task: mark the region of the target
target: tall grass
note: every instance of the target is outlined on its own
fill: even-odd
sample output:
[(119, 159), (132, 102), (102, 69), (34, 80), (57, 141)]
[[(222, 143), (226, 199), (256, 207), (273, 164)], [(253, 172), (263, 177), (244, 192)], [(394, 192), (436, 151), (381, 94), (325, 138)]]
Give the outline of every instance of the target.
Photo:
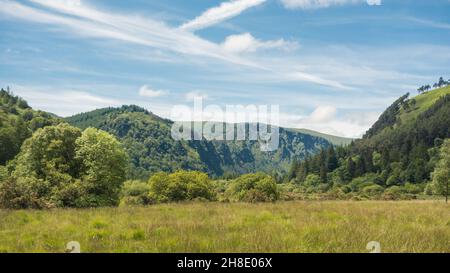
[(83, 210), (61, 209), (46, 211), (0, 211), (0, 252), (64, 252), (66, 244), (70, 241), (80, 241), (82, 252), (367, 252), (366, 246), (369, 241), (379, 241), (383, 252), (450, 252), (450, 207), (442, 202), (427, 201), (379, 202), (374, 201), (362, 202), (326, 201), (328, 202), (282, 202), (273, 204), (207, 203), (172, 204), (147, 207), (87, 209)]

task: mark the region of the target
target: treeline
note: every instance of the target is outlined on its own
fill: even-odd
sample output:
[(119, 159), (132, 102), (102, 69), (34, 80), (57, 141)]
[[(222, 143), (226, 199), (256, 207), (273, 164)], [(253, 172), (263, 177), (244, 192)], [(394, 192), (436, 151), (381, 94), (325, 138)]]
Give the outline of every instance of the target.
[(151, 176), (147, 182), (135, 180), (125, 182), (130, 165), (130, 160), (121, 143), (113, 136), (106, 132), (93, 128), (88, 128), (83, 131), (64, 123), (54, 126), (49, 126), (38, 130), (28, 139), (23, 144), (18, 155), (4, 167), (0, 179), (0, 207), (14, 209), (34, 208), (39, 209), (61, 207), (73, 207), (78, 208), (125, 205), (147, 205), (159, 203), (187, 201), (191, 200), (264, 202), (277, 200), (279, 196), (276, 182), (271, 176), (260, 173), (241, 176), (231, 180), (212, 181), (206, 173), (195, 171), (177, 171), (173, 173), (159, 172)]
[[(412, 195), (426, 193), (444, 194), (443, 190), (431, 183), (436, 166), (441, 157), (449, 153), (448, 144), (444, 146), (444, 140), (450, 137), (450, 95), (443, 96), (430, 107), (421, 113), (412, 121), (403, 121), (399, 116), (400, 111), (408, 108), (416, 100), (407, 100), (407, 94), (398, 100), (383, 113), (380, 118), (366, 134), (363, 139), (355, 141), (347, 147), (330, 148), (322, 151), (317, 155), (300, 162), (294, 163), (286, 178), (288, 182), (300, 186), (303, 192), (318, 193), (334, 192), (340, 195), (351, 194), (368, 198), (385, 194), (384, 198), (393, 198), (402, 194), (408, 194)], [(446, 165), (447, 174), (450, 170), (450, 166)]]
[[(318, 152), (320, 147), (327, 147), (332, 144), (323, 138), (280, 128), (280, 146), (276, 151), (269, 153), (261, 151), (258, 141), (210, 141), (206, 140), (184, 141), (175, 141), (171, 135), (171, 127), (173, 123), (169, 120), (163, 119), (138, 106), (123, 106), (119, 108), (108, 108), (95, 110), (87, 113), (82, 113), (65, 119), (69, 124), (82, 129), (92, 127), (103, 130), (117, 137), (123, 145), (130, 157), (132, 164), (130, 174), (131, 178), (146, 180), (151, 174), (161, 171), (166, 172), (173, 172), (180, 169), (204, 172), (215, 178), (258, 171), (269, 173), (277, 171), (279, 176), (288, 170), (293, 158), (302, 158), (307, 154), (314, 154)], [(246, 124), (247, 133), (250, 124)]]
[[(152, 133), (148, 128), (160, 128), (168, 125), (143, 116), (139, 108), (130, 113), (128, 108), (121, 109), (126, 115), (113, 115), (114, 122), (97, 119), (98, 127), (107, 126), (114, 134), (90, 126), (83, 130), (68, 124), (57, 118), (45, 113), (34, 111), (8, 91), (1, 90), (3, 108), (0, 112), (0, 126), (1, 155), (4, 162), (0, 166), (0, 207), (9, 209), (71, 207), (77, 208), (125, 205), (146, 205), (197, 200), (231, 202), (272, 202), (278, 200), (307, 199), (316, 197), (333, 199), (366, 198), (380, 198), (387, 199), (410, 198), (417, 194), (448, 194), (448, 183), (450, 179), (450, 95), (443, 96), (407, 123), (399, 115), (414, 103), (405, 96), (395, 102), (381, 117), (370, 134), (346, 147), (325, 146), (318, 154), (294, 163), (284, 179), (276, 171), (271, 175), (260, 173), (241, 175), (226, 175), (214, 180), (205, 172), (191, 169), (183, 159), (192, 151), (188, 143), (155, 142), (166, 138), (165, 130), (156, 130)], [(155, 169), (145, 178), (140, 174), (141, 180), (130, 180), (135, 174), (136, 159), (145, 166), (146, 153), (156, 153), (163, 161), (174, 155), (167, 163), (170, 168), (166, 171)], [(132, 153), (124, 147), (130, 147), (129, 137), (142, 139), (149, 146), (142, 146), (137, 142), (131, 142), (137, 154)], [(179, 165), (170, 165), (171, 160), (177, 160)], [(117, 109), (102, 110), (117, 113)], [(143, 126), (148, 134), (141, 134)]]
[[(441, 88), (446, 86), (450, 86), (450, 80), (449, 78), (446, 82), (443, 77), (440, 77), (438, 81), (439, 82), (437, 82), (433, 84), (433, 88)], [(432, 90), (432, 86), (429, 84), (421, 86), (417, 90), (417, 92), (420, 94), (424, 93), (430, 90)]]
[(274, 178), (264, 173), (246, 174), (230, 180), (211, 180), (207, 174), (196, 171), (179, 171), (172, 173), (166, 173), (162, 172), (154, 174), (148, 181), (135, 180), (125, 182), (122, 188), (120, 205), (148, 205), (162, 203), (188, 201), (210, 201), (233, 202), (272, 202), (278, 200), (280, 196), (278, 186)]

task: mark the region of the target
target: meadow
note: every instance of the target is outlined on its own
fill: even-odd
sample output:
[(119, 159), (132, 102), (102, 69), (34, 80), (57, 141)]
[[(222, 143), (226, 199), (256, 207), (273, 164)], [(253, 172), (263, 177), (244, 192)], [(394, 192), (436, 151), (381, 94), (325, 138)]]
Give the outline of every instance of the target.
[(294, 201), (285, 202), (253, 204), (243, 203), (186, 203), (157, 205), (145, 207), (130, 207), (83, 209), (23, 210), (0, 210), (0, 252), (64, 252), (66, 245), (69, 241), (78, 241), (81, 245), (81, 252), (161, 252), (165, 253), (204, 252), (286, 252), (291, 253), (302, 252), (368, 252), (365, 247), (369, 241), (379, 241), (383, 252), (450, 252), (450, 206), (440, 201)]

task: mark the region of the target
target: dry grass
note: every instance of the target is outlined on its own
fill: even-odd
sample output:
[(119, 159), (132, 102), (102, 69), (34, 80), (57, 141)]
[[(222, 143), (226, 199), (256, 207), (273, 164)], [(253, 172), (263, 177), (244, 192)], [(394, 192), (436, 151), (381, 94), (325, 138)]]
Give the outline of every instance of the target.
[(82, 210), (59, 209), (48, 211), (0, 211), (0, 252), (63, 252), (68, 241), (77, 241), (81, 243), (82, 252), (289, 252), (368, 252), (365, 248), (369, 241), (380, 241), (383, 252), (450, 252), (450, 206), (438, 201), (365, 202), (326, 201), (328, 202), (282, 202), (274, 204), (234, 204), (212, 203), (172, 204), (147, 207), (123, 208), (105, 208)]

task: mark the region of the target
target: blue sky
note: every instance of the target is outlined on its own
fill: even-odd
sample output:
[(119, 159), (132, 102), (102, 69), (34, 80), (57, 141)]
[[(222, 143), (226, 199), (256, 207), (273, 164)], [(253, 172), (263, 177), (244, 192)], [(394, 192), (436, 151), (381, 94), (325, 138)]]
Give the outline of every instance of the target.
[(435, 82), (440, 75), (450, 79), (450, 0), (423, 1), (411, 0), (207, 0), (134, 1), (102, 0), (38, 0), (24, 1), (0, 0), (0, 82), (2, 86), (11, 86), (12, 91), (28, 100), (33, 107), (65, 116), (102, 107), (129, 104), (140, 105), (161, 116), (168, 117), (174, 104), (192, 104), (191, 100), (194, 95), (203, 96), (206, 104), (279, 104), (281, 113), (280, 126), (306, 128), (341, 136), (360, 137), (394, 99), (407, 92), (414, 94), (419, 85)]

